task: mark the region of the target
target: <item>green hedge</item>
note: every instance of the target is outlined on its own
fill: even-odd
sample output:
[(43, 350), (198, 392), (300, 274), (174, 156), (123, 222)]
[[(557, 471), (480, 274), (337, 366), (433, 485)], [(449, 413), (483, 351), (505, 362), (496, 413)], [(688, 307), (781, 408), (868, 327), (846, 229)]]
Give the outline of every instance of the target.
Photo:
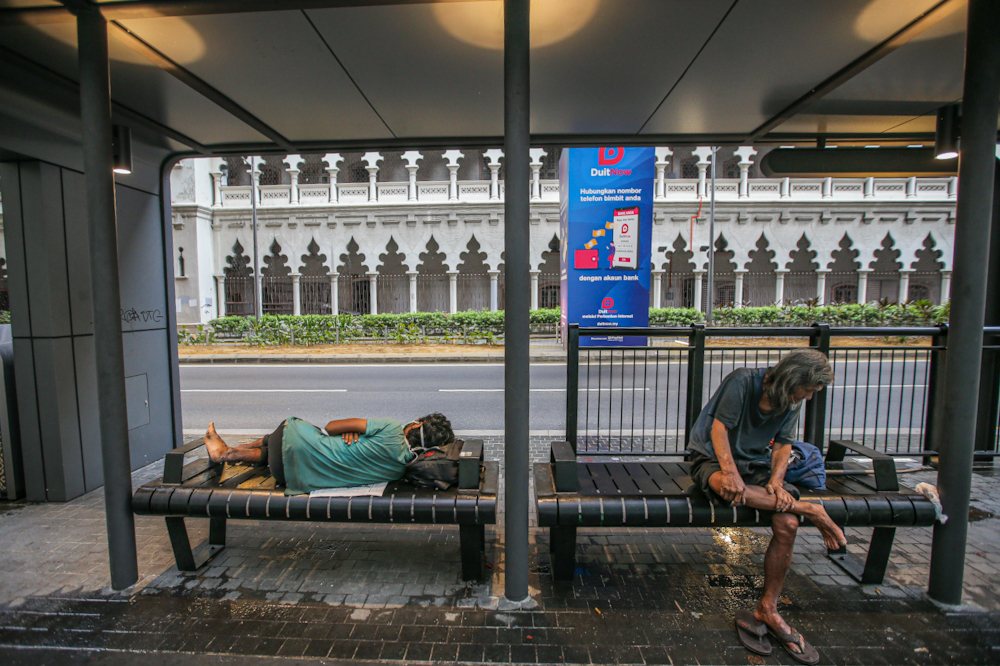
[[(206, 344), (222, 339), (238, 338), (251, 345), (328, 344), (362, 339), (402, 343), (433, 341), (458, 342), (474, 344), (500, 344), (503, 339), (504, 312), (469, 311), (452, 314), (442, 313), (418, 313), (363, 315), (265, 315), (258, 322), (250, 318), (233, 316), (216, 319), (183, 337), (182, 344)], [(809, 326), (820, 321), (835, 326), (931, 326), (948, 322), (949, 305), (938, 306), (928, 301), (917, 301), (901, 305), (887, 302), (860, 304), (777, 306), (734, 308), (717, 308), (714, 312), (715, 326)], [(650, 326), (685, 326), (705, 320), (703, 314), (692, 308), (650, 309)], [(530, 321), (532, 325), (552, 325), (559, 323), (559, 308), (531, 310)]]

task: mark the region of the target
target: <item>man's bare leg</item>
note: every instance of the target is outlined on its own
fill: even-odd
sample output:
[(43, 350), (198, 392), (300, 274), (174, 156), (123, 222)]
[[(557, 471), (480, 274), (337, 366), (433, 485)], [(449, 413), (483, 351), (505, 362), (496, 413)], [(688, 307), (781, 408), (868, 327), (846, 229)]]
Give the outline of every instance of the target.
[[(780, 614), (777, 605), (782, 592), (786, 575), (792, 560), (799, 519), (790, 513), (776, 513), (772, 519), (772, 537), (766, 552), (764, 562), (764, 583), (762, 596), (754, 610), (754, 617), (783, 634), (787, 634), (792, 630)], [(797, 652), (801, 652), (800, 646), (795, 645), (791, 648)]]
[(257, 463), (262, 461), (263, 453), (259, 446), (255, 448), (239, 448), (229, 447), (217, 433), (213, 421), (209, 426), (204, 437), (204, 442), (210, 458), (213, 462), (248, 462)]

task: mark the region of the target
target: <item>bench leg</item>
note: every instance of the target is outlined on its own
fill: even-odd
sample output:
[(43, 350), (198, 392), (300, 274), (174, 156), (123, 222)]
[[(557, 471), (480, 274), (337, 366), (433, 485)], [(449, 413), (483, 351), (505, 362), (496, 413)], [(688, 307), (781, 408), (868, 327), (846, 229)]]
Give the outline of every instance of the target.
[(883, 582), (889, 559), (896, 529), (892, 527), (876, 527), (873, 532), (866, 560), (862, 563), (859, 557), (847, 553), (846, 548), (836, 551), (829, 551), (829, 558), (855, 580), (862, 584), (879, 584)]
[(572, 580), (575, 570), (576, 538), (577, 527), (573, 526), (552, 526), (550, 530), (550, 550), (551, 568), (553, 579), (557, 581), (568, 581)]
[(183, 517), (173, 516), (167, 516), (165, 520), (176, 564), (179, 571), (195, 571), (212, 559), (219, 552), (225, 547), (226, 531), (226, 518), (210, 518), (208, 542), (198, 547), (196, 552), (192, 550)]
[(484, 576), (485, 525), (463, 524), (460, 527), (460, 542), (462, 565), (462, 576), (464, 580), (482, 580)]

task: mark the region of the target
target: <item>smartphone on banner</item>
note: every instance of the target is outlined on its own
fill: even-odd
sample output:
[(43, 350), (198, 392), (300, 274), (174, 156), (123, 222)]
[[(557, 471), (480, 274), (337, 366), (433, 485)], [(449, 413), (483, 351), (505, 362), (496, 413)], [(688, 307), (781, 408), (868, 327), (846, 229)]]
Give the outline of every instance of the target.
[(639, 238), (640, 210), (638, 206), (614, 209), (612, 223), (614, 234), (614, 253), (611, 264), (613, 269), (627, 269), (634, 270), (638, 268), (639, 260)]

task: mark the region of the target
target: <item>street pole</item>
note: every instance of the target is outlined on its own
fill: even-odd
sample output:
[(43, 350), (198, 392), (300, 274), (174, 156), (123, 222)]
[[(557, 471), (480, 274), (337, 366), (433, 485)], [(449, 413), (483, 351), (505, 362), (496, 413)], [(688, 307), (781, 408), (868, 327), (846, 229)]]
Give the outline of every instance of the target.
[(254, 270), (253, 274), (254, 308), (254, 318), (258, 320), (262, 317), (262, 312), (259, 265), (258, 238), (257, 207), (257, 193), (255, 173), (256, 171), (256, 165), (255, 156), (250, 156), (250, 163), (251, 192), (252, 212), (253, 254), (253, 260)]
[(94, 363), (96, 368), (98, 413), (100, 430), (111, 588), (119, 590), (132, 586), (138, 578), (134, 520), (131, 505), (132, 489), (123, 348), (115, 191), (112, 151), (112, 134), (107, 24), (96, 5), (72, 5), (77, 16), (80, 102), (88, 221), (93, 325)]
[(716, 171), (716, 157), (717, 147), (712, 147), (710, 165), (711, 170), (709, 228), (709, 236), (707, 293), (706, 324), (711, 325), (713, 321), (714, 299), (715, 263), (714, 251), (715, 237), (714, 231), (715, 215)]
[(505, 433), (504, 437), (505, 475), (505, 599), (512, 604), (523, 604), (530, 601), (528, 590), (529, 432), (529, 318), (530, 296), (529, 257), (529, 174), (530, 120), (529, 0), (504, 0), (504, 108), (505, 206), (506, 303), (505, 312)]
[(947, 523), (935, 525), (932, 546), (928, 593), (931, 598), (943, 604), (958, 605), (962, 599), (972, 472), (983, 343), (983, 330), (989, 263), (993, 188), (996, 164), (997, 118), (1000, 111), (1000, 42), (996, 38), (995, 29), (1000, 23), (1000, 4), (994, 0), (969, 0), (968, 11), (959, 174), (960, 186), (956, 209), (952, 293), (941, 432), (949, 434), (940, 440), (938, 485), (944, 513), (950, 517)]

